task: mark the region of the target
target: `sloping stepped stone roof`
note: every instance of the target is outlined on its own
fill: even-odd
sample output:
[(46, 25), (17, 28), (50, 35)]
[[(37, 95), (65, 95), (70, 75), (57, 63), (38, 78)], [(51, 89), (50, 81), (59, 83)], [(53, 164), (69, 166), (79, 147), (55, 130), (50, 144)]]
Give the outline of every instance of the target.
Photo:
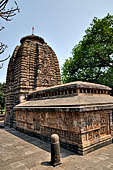
[[(92, 95), (88, 94), (84, 95), (86, 94), (80, 96), (76, 94), (72, 96), (58, 96), (60, 97), (55, 96), (54, 98), (31, 98), (30, 100), (26, 101), (25, 102), (20, 104), (15, 107), (16, 109), (23, 108), (31, 108), (35, 109), (42, 108), (48, 109), (46, 108), (61, 108), (59, 109), (73, 108), (80, 111), (81, 110), (85, 110), (85, 111), (93, 108), (94, 110), (98, 109), (100, 110), (104, 109), (113, 108), (113, 97), (109, 95), (103, 94)], [(82, 88), (84, 87), (92, 89), (95, 88), (99, 89), (103, 89), (110, 90), (110, 88), (106, 86), (96, 84), (92, 83), (82, 82), (72, 82), (74, 83), (70, 83), (62, 85), (52, 87), (48, 88), (47, 88), (43, 90), (38, 91), (38, 92), (43, 91), (48, 91), (54, 88), (55, 88), (59, 89), (63, 87), (63, 88), (71, 86), (69, 87), (71, 87), (75, 85), (78, 88)], [(35, 91), (34, 93), (36, 93)]]
[[(111, 90), (111, 88), (107, 86), (99, 84), (86, 82), (78, 81), (74, 82), (72, 82), (64, 84), (53, 86), (47, 88), (43, 88), (41, 89), (35, 90), (35, 92), (42, 91), (44, 91), (55, 90), (53, 89), (57, 90), (55, 89), (69, 88), (73, 87), (80, 88), (86, 88), (93, 89), (91, 88), (96, 89)], [(32, 94), (33, 92), (34, 91), (31, 92)]]

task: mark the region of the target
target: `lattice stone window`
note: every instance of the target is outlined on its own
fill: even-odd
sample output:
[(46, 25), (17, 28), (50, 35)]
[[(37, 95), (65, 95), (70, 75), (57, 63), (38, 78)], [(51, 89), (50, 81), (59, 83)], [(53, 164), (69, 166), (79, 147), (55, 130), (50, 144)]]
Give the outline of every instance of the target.
[(65, 90), (65, 94), (68, 94), (67, 91), (68, 90)]
[(95, 95), (96, 94), (96, 90), (94, 90)]
[(80, 89), (80, 93), (82, 93), (82, 89)]
[(101, 94), (101, 90), (98, 90), (98, 94)]
[(57, 92), (55, 92), (55, 96), (57, 96)]
[(77, 93), (77, 91), (74, 87), (73, 92), (76, 93)]
[(87, 89), (87, 93), (90, 93), (90, 89)]

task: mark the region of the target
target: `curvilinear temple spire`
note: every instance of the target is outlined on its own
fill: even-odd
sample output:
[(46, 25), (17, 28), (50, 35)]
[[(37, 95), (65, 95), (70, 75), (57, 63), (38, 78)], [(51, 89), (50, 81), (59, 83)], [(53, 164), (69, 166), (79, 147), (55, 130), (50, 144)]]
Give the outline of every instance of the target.
[(14, 126), (15, 115), (13, 111), (13, 107), (17, 104), (21, 103), (27, 95), (31, 92), (36, 90), (37, 89), (48, 87), (61, 84), (61, 79), (59, 65), (56, 54), (54, 52), (51, 47), (50, 48), (44, 40), (44, 39), (40, 37), (33, 34), (28, 36), (24, 37), (20, 40), (21, 45), (16, 47), (11, 58), (10, 59), (7, 72), (7, 77), (6, 82), (7, 86), (6, 93), (6, 124), (9, 124), (10, 126)]

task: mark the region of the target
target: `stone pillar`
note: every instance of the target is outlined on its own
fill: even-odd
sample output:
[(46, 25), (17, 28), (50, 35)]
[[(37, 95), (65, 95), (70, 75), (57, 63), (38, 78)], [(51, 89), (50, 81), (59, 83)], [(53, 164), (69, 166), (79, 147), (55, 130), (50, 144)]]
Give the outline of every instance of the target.
[(59, 140), (59, 136), (57, 134), (53, 134), (52, 136), (51, 134), (51, 160), (50, 164), (54, 166), (56, 166), (60, 164), (61, 164), (60, 155), (60, 149)]

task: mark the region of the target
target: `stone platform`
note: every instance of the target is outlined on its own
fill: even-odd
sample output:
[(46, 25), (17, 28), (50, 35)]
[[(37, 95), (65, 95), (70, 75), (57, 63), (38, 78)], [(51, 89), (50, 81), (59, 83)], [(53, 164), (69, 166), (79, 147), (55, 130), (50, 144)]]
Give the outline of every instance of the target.
[(55, 167), (53, 167), (49, 165), (50, 157), (50, 143), (45, 142), (38, 139), (19, 132), (14, 129), (5, 128), (1, 128), (0, 131), (0, 170), (54, 170), (105, 170), (112, 170), (113, 168), (113, 144), (107, 146), (97, 150), (84, 156), (80, 156), (76, 154), (61, 148), (61, 158), (63, 163), (59, 166)]

